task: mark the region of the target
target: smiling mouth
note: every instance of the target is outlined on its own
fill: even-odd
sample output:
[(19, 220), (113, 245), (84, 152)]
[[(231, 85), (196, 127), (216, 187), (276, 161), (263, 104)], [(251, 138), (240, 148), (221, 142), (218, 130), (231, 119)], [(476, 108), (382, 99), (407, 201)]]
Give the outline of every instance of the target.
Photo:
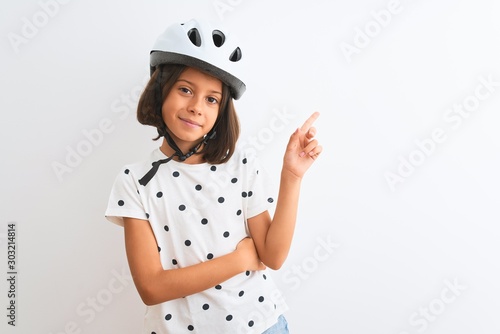
[(186, 123), (190, 126), (197, 127), (201, 127), (201, 125), (199, 123), (192, 121), (188, 119), (182, 118), (179, 119), (184, 122), (185, 123)]

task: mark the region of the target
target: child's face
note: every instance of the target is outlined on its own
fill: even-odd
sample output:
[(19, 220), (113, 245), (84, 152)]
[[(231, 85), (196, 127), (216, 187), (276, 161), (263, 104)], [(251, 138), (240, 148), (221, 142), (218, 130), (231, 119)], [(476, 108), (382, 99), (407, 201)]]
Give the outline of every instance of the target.
[(188, 67), (180, 76), (174, 85), (165, 100), (162, 106), (162, 115), (165, 123), (170, 131), (173, 138), (181, 150), (188, 150), (198, 143), (200, 139), (210, 131), (214, 125), (218, 115), (220, 103), (222, 98), (222, 82), (218, 79), (196, 69)]

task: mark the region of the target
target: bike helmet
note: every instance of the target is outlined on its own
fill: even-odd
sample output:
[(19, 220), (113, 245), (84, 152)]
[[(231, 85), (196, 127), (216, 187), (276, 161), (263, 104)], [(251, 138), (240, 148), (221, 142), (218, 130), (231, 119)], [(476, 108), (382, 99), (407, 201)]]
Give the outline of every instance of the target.
[(232, 97), (236, 100), (240, 98), (246, 89), (245, 83), (241, 80), (242, 62), (242, 52), (237, 43), (229, 33), (218, 26), (212, 23), (206, 21), (193, 19), (187, 22), (174, 24), (170, 26), (158, 37), (150, 54), (150, 66), (151, 76), (158, 65), (165, 64), (180, 64), (198, 68), (219, 79), (230, 87)]

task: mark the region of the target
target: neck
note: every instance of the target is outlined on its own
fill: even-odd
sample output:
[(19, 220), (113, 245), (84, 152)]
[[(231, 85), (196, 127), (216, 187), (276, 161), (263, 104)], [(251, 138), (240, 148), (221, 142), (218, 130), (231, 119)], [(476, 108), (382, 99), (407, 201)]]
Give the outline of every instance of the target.
[[(163, 141), (161, 147), (160, 145), (160, 149), (165, 155), (169, 157), (174, 155), (175, 154), (175, 150), (168, 144), (165, 138), (163, 138)], [(193, 154), (185, 160), (182, 162), (189, 164), (197, 164), (204, 163), (205, 161), (201, 155), (199, 154)], [(184, 151), (182, 147), (178, 147), (184, 152), (182, 153), (187, 153), (192, 147), (189, 148), (185, 150)], [(172, 160), (179, 161), (179, 157), (175, 156)], [(203, 147), (203, 144), (199, 149), (200, 151)]]

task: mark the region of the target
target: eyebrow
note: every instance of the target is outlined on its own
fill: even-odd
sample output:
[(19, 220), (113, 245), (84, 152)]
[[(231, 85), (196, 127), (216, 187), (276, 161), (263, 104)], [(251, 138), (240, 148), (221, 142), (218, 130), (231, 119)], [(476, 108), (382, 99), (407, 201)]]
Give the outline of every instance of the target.
[[(190, 85), (195, 86), (197, 85), (192, 82), (185, 79), (181, 79), (183, 78), (177, 80), (177, 82), (178, 82), (182, 81), (188, 83)], [(214, 90), (210, 91), (209, 92), (209, 93), (216, 94), (218, 94), (222, 96), (222, 93), (218, 91)]]

